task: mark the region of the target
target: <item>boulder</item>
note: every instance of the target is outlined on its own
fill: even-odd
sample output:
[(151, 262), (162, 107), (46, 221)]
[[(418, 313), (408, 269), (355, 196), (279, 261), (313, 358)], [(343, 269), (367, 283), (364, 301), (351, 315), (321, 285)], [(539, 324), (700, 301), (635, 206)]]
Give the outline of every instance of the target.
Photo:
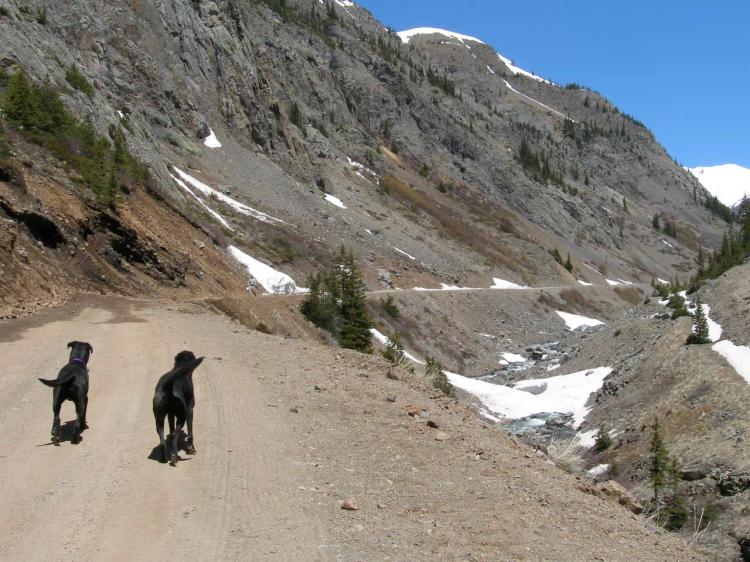
[(624, 507), (633, 513), (638, 514), (642, 513), (644, 509), (642, 504), (636, 499), (634, 495), (621, 485), (613, 480), (599, 483), (584, 487), (584, 491), (591, 494), (614, 502)]

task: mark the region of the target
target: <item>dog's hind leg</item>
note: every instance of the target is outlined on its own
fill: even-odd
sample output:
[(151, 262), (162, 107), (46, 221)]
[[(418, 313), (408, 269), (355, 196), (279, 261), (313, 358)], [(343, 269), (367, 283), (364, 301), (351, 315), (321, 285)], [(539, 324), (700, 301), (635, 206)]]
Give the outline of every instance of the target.
[(76, 444), (80, 443), (82, 430), (85, 417), (85, 406), (83, 402), (83, 397), (78, 397), (75, 401), (76, 416), (76, 420), (74, 430), (74, 434), (71, 440), (72, 444)]
[(182, 429), (184, 422), (183, 418), (178, 417), (177, 420), (176, 425), (172, 434), (171, 444), (172, 450), (172, 456), (170, 460), (170, 465), (174, 467), (179, 459), (178, 450), (178, 442), (179, 434)]
[(167, 444), (164, 437), (164, 417), (157, 415), (156, 418), (156, 428), (160, 441), (160, 447), (162, 451), (163, 458), (163, 462), (168, 462), (169, 458), (167, 447)]
[(188, 407), (186, 411), (187, 434), (186, 441), (186, 445), (185, 450), (187, 454), (192, 455), (196, 455), (196, 450), (194, 445), (193, 424), (193, 407)]
[(59, 388), (55, 388), (53, 392), (53, 422), (51, 432), (51, 441), (57, 445), (60, 441), (60, 412), (62, 404), (61, 392)]

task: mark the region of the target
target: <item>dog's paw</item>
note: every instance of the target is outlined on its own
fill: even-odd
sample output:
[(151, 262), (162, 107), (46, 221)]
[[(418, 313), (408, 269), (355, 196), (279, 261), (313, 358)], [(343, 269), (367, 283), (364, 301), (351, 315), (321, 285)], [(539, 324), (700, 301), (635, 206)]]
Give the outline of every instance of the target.
[(170, 458), (169, 463), (170, 466), (176, 466), (179, 459), (177, 456), (174, 456)]
[(189, 455), (194, 455), (196, 454), (196, 450), (194, 446), (190, 445), (187, 445), (185, 449), (186, 453)]
[(81, 443), (82, 439), (80, 435), (76, 435), (78, 436), (74, 436), (71, 440), (71, 443), (75, 445)]

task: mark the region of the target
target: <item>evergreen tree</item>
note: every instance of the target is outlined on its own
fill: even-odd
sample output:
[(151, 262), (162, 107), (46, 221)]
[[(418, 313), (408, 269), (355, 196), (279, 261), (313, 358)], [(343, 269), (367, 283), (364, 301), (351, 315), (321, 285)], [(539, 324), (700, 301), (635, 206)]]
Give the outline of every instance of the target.
[(669, 458), (668, 451), (664, 442), (660, 422), (656, 417), (651, 427), (652, 431), (651, 437), (650, 452), (651, 457), (649, 474), (654, 495), (654, 501), (658, 502), (660, 493), (667, 483), (668, 475)]
[(12, 75), (9, 79), (4, 95), (3, 104), (3, 108), (12, 124), (22, 128), (32, 128), (35, 124), (36, 110), (34, 106), (34, 98), (28, 78), (24, 71), (19, 71)]
[(572, 272), (573, 266), (571, 260), (569, 252), (567, 255), (567, 258), (564, 265), (565, 269), (569, 272)]
[(365, 285), (360, 271), (351, 252), (347, 252), (343, 246), (336, 255), (333, 268), (325, 274), (318, 274), (308, 277), (310, 291), (301, 305), (301, 311), (305, 317), (317, 326), (330, 332), (342, 347), (370, 353), (372, 349), (370, 329), (372, 325), (365, 303)]
[(360, 271), (351, 252), (346, 252), (342, 246), (336, 263), (339, 267), (341, 283), (341, 299), (340, 312), (341, 320), (338, 339), (339, 343), (342, 347), (368, 353), (372, 353), (372, 346), (370, 330), (372, 326), (371, 320), (366, 307), (366, 288)]
[(688, 338), (686, 343), (691, 344), (704, 344), (710, 342), (709, 334), (708, 321), (699, 296), (696, 293), (695, 304), (694, 323), (693, 332)]
[(598, 427), (597, 433), (595, 437), (595, 443), (594, 448), (597, 453), (600, 453), (607, 449), (611, 446), (612, 442), (607, 426), (603, 424)]

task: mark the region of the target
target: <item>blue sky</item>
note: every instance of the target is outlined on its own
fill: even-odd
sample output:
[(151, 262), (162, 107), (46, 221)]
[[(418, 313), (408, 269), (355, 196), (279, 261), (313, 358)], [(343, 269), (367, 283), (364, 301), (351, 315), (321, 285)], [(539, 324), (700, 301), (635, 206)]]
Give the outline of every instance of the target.
[(577, 82), (600, 92), (621, 109), (645, 123), (672, 155), (682, 164), (692, 166), (734, 163), (750, 167), (750, 0), (513, 0), (357, 0), (385, 24), (398, 30), (424, 26), (445, 28), (477, 37), (490, 44), (521, 67), (559, 83)]

